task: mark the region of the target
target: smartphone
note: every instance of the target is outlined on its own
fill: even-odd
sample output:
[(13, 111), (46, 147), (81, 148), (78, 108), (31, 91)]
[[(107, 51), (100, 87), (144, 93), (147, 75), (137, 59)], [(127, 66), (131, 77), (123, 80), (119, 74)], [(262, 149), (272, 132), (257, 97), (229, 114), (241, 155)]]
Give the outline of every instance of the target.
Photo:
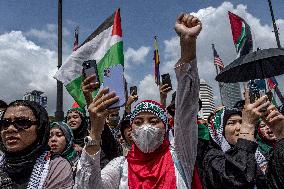
[(171, 74), (168, 73), (161, 75), (162, 81), (162, 85), (163, 85), (167, 84), (168, 86), (168, 87), (172, 88), (171, 80), (170, 75)]
[(109, 88), (109, 92), (110, 92), (114, 91), (119, 98), (120, 99), (116, 102), (107, 107), (109, 109), (113, 109), (117, 108), (122, 107), (124, 106), (126, 102), (125, 89), (125, 83), (123, 66), (121, 64), (117, 64), (117, 65), (104, 69), (104, 75), (103, 86)]
[(100, 83), (99, 80), (98, 70), (97, 67), (96, 60), (87, 60), (89, 61), (84, 61), (82, 65), (83, 67), (82, 73), (85, 78), (90, 76), (92, 75), (96, 75), (96, 81), (94, 81)]
[(133, 96), (138, 94), (137, 90), (137, 86), (131, 86), (130, 89), (130, 95)]
[[(256, 100), (265, 95), (267, 95), (269, 101), (272, 102), (272, 97), (273, 95), (271, 91), (266, 92), (266, 90), (265, 86), (262, 86), (261, 82), (256, 80), (257, 81), (250, 81), (249, 84), (249, 89), (250, 103), (254, 103)], [(260, 109), (261, 112), (265, 112), (267, 108), (267, 107)]]

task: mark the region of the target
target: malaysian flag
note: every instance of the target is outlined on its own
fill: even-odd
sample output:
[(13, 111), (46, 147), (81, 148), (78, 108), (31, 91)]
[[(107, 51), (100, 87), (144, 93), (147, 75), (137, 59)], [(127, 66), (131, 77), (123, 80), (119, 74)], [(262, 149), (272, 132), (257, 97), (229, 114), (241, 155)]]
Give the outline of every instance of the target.
[(214, 64), (218, 66), (220, 69), (220, 70), (224, 69), (224, 65), (216, 50), (214, 46), (214, 44), (212, 44), (213, 53), (214, 57)]
[(158, 85), (160, 85), (160, 73), (159, 68), (160, 62), (158, 48), (157, 40), (157, 36), (155, 36), (154, 39), (155, 40), (154, 43), (154, 58), (153, 56), (154, 64), (154, 69), (155, 83)]
[(75, 29), (75, 39), (73, 45), (73, 51), (76, 51), (77, 50), (79, 41), (78, 42), (79, 32), (79, 27), (78, 25)]

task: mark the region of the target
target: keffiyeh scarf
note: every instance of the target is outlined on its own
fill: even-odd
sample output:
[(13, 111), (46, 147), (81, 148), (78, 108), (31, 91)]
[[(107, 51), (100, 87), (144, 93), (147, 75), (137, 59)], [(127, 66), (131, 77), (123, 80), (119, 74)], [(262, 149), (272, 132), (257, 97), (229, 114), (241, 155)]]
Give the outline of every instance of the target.
[[(224, 135), (224, 131), (225, 123), (229, 117), (228, 116), (235, 114), (238, 114), (238, 112), (239, 111), (235, 110), (235, 113), (230, 114), (227, 112), (234, 112), (234, 109), (229, 109), (225, 107), (216, 112), (216, 113), (214, 117), (213, 124), (212, 122), (209, 126), (209, 132), (211, 137), (216, 144), (221, 147), (222, 151), (224, 152), (228, 151), (231, 147), (229, 143), (227, 141)], [(259, 149), (257, 149), (255, 155), (256, 161), (259, 166), (260, 168), (268, 163), (266, 159)], [(223, 119), (226, 118), (227, 117), (227, 119)]]

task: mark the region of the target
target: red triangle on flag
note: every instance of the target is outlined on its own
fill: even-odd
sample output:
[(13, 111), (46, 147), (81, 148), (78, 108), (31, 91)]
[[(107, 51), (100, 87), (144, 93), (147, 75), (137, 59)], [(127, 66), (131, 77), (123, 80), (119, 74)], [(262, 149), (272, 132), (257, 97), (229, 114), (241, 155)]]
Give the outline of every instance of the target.
[(75, 101), (74, 102), (72, 106), (72, 108), (79, 108), (80, 107), (78, 103)]
[(233, 39), (235, 46), (237, 43), (238, 39), (240, 36), (242, 32), (242, 25), (243, 19), (229, 11), (228, 12), (228, 13), (230, 21), (232, 33)]
[(118, 35), (118, 36), (122, 37), (121, 21), (120, 13), (120, 9), (117, 9), (115, 12), (114, 21), (113, 25), (112, 36), (114, 35)]

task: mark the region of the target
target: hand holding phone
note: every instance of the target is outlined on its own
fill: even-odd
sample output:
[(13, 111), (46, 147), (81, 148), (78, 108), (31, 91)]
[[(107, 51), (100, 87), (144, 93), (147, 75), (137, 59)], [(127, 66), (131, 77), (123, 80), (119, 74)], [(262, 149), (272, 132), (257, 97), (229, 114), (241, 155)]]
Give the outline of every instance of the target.
[(93, 75), (96, 75), (96, 80), (93, 82), (97, 83), (96, 82), (100, 83), (99, 78), (97, 67), (96, 60), (87, 60), (89, 61), (84, 61), (82, 65), (83, 67), (82, 74), (84, 78), (89, 77)]
[(130, 89), (130, 94), (131, 96), (135, 96), (138, 95), (137, 88), (137, 86), (131, 86)]
[(123, 73), (124, 73), (123, 68), (123, 67), (120, 63), (109, 68), (106, 68), (104, 71), (104, 81), (103, 83), (104, 87), (108, 87), (110, 92), (114, 91), (119, 98), (119, 100), (115, 103), (111, 104), (113, 105), (108, 106), (108, 109), (115, 109), (124, 106), (126, 102), (125, 91), (125, 81)]
[(167, 84), (168, 86), (167, 87), (172, 89), (172, 85), (170, 75), (171, 74), (168, 73), (161, 75), (162, 79), (162, 85), (163, 85)]

